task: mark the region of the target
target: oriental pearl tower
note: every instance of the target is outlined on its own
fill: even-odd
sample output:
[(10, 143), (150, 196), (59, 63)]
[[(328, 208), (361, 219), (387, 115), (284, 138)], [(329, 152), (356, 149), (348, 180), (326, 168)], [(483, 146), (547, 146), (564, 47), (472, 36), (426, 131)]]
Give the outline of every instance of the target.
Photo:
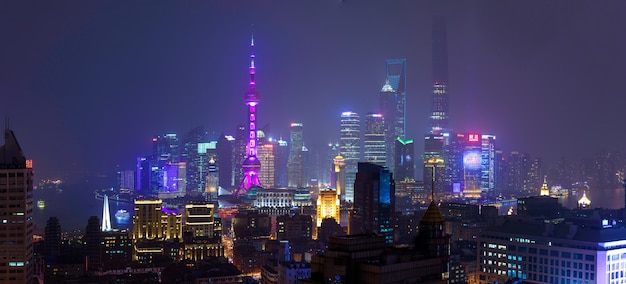
[(245, 102), (248, 107), (248, 142), (246, 147), (247, 153), (246, 157), (242, 164), (242, 172), (244, 173), (244, 177), (239, 187), (235, 192), (235, 196), (239, 196), (242, 192), (244, 193), (253, 186), (261, 186), (258, 176), (262, 165), (257, 157), (257, 123), (256, 108), (260, 101), (260, 97), (255, 87), (255, 65), (254, 42), (254, 37), (252, 36), (250, 45), (251, 49), (249, 73), (250, 75), (249, 89), (246, 93), (244, 98)]

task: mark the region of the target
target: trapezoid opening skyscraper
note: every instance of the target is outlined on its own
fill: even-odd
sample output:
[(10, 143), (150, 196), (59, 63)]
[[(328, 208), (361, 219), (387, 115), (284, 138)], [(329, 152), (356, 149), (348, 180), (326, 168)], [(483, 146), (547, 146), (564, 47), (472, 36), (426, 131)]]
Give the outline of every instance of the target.
[(256, 108), (260, 101), (260, 97), (258, 92), (255, 87), (255, 70), (254, 36), (252, 36), (250, 45), (251, 49), (249, 73), (250, 75), (249, 89), (246, 93), (244, 98), (245, 102), (248, 107), (248, 142), (246, 148), (247, 153), (246, 157), (242, 163), (242, 170), (244, 177), (239, 187), (235, 192), (235, 196), (238, 196), (242, 191), (247, 192), (247, 190), (254, 186), (260, 187), (259, 173), (261, 169), (261, 164), (257, 156), (257, 121)]

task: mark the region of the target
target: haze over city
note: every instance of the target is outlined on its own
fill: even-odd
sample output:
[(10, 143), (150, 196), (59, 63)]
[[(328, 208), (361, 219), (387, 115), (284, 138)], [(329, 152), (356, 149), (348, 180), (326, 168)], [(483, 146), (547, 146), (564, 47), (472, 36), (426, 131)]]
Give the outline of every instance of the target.
[(432, 88), (431, 59), (431, 21), (434, 14), (446, 15), (449, 61), (450, 127), (456, 131), (496, 134), (499, 149), (528, 152), (552, 164), (561, 156), (576, 160), (602, 150), (623, 150), (624, 134), (620, 126), (626, 115), (623, 111), (626, 71), (624, 1), (585, 2), (581, 1), (525, 2), (475, 1), (324, 1), (93, 2), (89, 1), (39, 2), (8, 1), (0, 4), (0, 90), (3, 100), (1, 112), (10, 118), (10, 123), (28, 157), (33, 159), (38, 177), (62, 176), (68, 179), (98, 174), (112, 175), (119, 169), (134, 169), (136, 157), (151, 152), (151, 137), (168, 132), (183, 134), (200, 125), (213, 134), (233, 134), (237, 125), (247, 120), (243, 96), (247, 89), (250, 35), (254, 32), (257, 60), (257, 88), (260, 94), (259, 125), (270, 125), (270, 136), (288, 138), (290, 122), (303, 122), (305, 144), (316, 150), (339, 138), (339, 115), (347, 109), (361, 113), (377, 111), (379, 91), (385, 80), (385, 58), (407, 58), (407, 138), (416, 139), (415, 154), (422, 155), (423, 135), (427, 132)]

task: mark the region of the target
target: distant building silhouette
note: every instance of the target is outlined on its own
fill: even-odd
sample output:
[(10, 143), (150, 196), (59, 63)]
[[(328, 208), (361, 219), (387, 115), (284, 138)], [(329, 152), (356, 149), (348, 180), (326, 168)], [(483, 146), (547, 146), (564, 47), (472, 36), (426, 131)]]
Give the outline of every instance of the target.
[(392, 171), (396, 173), (395, 165), (394, 144), (397, 138), (405, 139), (406, 127), (406, 59), (386, 59), (386, 76), (385, 83), (382, 87), (380, 92), (379, 101), (380, 111), (384, 118), (386, 154), (386, 161), (388, 166), (392, 167)]

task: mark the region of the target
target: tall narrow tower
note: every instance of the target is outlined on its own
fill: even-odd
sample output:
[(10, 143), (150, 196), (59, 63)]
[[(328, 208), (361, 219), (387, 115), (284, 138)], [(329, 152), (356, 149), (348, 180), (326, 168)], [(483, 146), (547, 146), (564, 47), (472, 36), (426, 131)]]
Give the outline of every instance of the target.
[(432, 56), (433, 88), (432, 97), (431, 114), (429, 118), (432, 134), (438, 134), (444, 131), (448, 130), (448, 123), (449, 101), (447, 92), (448, 76), (448, 61), (447, 46), (446, 17), (439, 15), (433, 17), (432, 30)]
[(257, 126), (256, 107), (260, 101), (260, 97), (255, 87), (255, 65), (254, 42), (253, 36), (251, 39), (251, 53), (250, 57), (251, 61), (249, 69), (250, 79), (248, 92), (245, 95), (245, 102), (248, 107), (248, 134), (247, 155), (242, 164), (242, 169), (244, 177), (235, 195), (239, 195), (242, 190), (246, 191), (253, 186), (261, 186), (258, 176), (261, 168), (261, 164), (257, 157)]
[(101, 231), (110, 231), (112, 230), (111, 226), (110, 215), (108, 197), (107, 195), (104, 195), (102, 223), (101, 226)]

